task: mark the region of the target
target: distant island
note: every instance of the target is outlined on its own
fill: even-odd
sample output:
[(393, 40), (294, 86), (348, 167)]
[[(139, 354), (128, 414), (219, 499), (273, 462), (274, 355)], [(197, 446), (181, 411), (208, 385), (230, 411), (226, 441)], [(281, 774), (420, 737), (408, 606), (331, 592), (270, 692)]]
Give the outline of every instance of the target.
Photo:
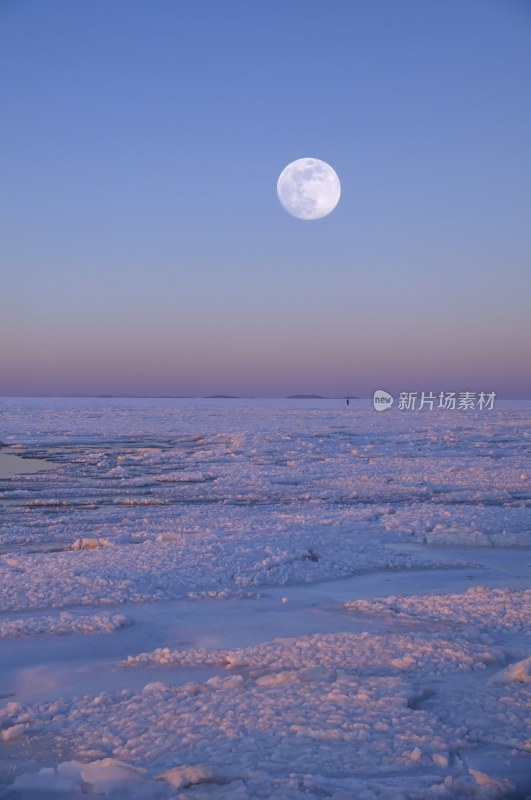
[(212, 395), (208, 395), (205, 399), (242, 399), (241, 397), (237, 396), (230, 395), (224, 394), (216, 394)]
[(329, 398), (314, 394), (295, 394), (287, 397), (286, 399), (329, 399)]
[(356, 395), (352, 395), (337, 397), (330, 397), (322, 396), (315, 394), (295, 394), (287, 397), (286, 399), (300, 399), (317, 400), (315, 399), (324, 400), (333, 400), (338, 399), (342, 400), (346, 399), (355, 400), (361, 399)]

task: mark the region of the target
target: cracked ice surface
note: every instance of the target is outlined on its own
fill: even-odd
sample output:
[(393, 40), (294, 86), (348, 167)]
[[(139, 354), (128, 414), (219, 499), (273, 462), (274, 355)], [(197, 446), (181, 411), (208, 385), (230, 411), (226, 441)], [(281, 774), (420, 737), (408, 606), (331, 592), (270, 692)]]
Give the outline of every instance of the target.
[[(0, 477), (0, 796), (4, 800), (84, 796), (163, 798), (334, 798), (502, 798), (531, 791), (524, 762), (529, 756), (529, 564), (531, 510), (528, 409), (507, 406), (488, 413), (376, 414), (360, 404), (174, 400), (0, 400), (0, 439), (20, 455), (48, 459), (52, 470)], [(54, 669), (60, 676), (50, 691)]]

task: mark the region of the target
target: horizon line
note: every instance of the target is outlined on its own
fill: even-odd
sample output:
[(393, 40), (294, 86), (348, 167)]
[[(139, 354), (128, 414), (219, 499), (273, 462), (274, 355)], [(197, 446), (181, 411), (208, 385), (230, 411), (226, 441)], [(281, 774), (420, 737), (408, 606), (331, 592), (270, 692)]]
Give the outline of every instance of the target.
[[(0, 394), (0, 399), (36, 399), (40, 398), (57, 399), (197, 399), (220, 400), (347, 400), (364, 400), (371, 401), (374, 395), (366, 396), (367, 397), (352, 394), (336, 395), (329, 396), (313, 394), (275, 395), (240, 395), (218, 394), (209, 395), (145, 394), (80, 394), (74, 393), (56, 394), (41, 393), (37, 394)], [(531, 396), (508, 397), (496, 394), (496, 401), (522, 401), (531, 402)]]

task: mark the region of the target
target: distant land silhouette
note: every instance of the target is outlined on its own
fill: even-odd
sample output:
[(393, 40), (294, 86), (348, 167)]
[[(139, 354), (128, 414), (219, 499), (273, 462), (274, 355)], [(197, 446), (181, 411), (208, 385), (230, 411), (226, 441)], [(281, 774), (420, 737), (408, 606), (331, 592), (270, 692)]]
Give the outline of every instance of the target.
[(347, 398), (351, 400), (356, 400), (360, 399), (359, 396), (353, 395), (347, 395), (339, 397), (322, 396), (315, 394), (295, 394), (287, 397), (286, 399), (309, 399), (307, 400), (321, 399), (326, 400), (339, 399), (343, 400)]
[[(316, 394), (295, 394), (284, 397), (276, 396), (264, 398), (257, 396), (220, 394), (200, 395), (156, 394), (157, 395), (123, 393), (115, 394), (95, 394), (77, 393), (57, 394), (37, 393), (39, 394), (27, 395), (28, 397), (49, 398), (84, 398), (88, 399), (92, 398), (105, 399), (287, 399), (328, 400), (345, 400), (348, 395), (334, 396), (323, 396)], [(352, 394), (347, 397), (352, 400), (357, 400), (361, 397)], [(12, 395), (4, 395), (9, 398)]]
[(287, 397), (286, 399), (330, 399), (326, 397), (325, 397), (315, 394), (295, 394)]

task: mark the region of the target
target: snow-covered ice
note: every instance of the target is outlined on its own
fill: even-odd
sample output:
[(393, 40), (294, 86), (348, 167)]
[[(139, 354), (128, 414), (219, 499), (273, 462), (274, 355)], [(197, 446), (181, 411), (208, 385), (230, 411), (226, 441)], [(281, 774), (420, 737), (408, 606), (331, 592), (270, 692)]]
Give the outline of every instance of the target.
[(463, 594), (444, 594), (417, 596), (388, 596), (370, 601), (360, 600), (346, 603), (345, 607), (352, 611), (372, 613), (387, 613), (397, 617), (406, 617), (427, 620), (450, 625), (454, 629), (467, 631), (471, 628), (492, 631), (505, 629), (531, 633), (531, 588), (519, 591), (499, 588), (489, 588), (480, 585), (470, 588)]
[[(517, 798), (531, 792), (530, 655), (531, 482), (529, 407), (506, 404), (491, 412), (375, 413), (363, 402), (255, 401), (0, 399), (0, 439), (4, 444), (0, 488), (0, 799), (5, 800), (86, 796), (141, 798), (307, 798)], [(21, 474), (20, 462), (30, 458), (31, 471)]]

